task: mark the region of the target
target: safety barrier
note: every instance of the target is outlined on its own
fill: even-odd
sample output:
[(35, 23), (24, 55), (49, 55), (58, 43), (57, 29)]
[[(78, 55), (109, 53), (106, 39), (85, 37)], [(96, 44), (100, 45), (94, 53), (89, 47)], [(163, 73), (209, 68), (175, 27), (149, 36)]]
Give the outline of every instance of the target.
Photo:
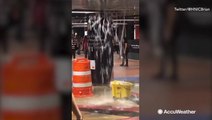
[(93, 91), (91, 75), (90, 66), (90, 61), (88, 59), (84, 58), (80, 58), (73, 61), (73, 71), (72, 84), (73, 88), (72, 88), (74, 96), (77, 97), (86, 97), (91, 96), (93, 95), (92, 91)]

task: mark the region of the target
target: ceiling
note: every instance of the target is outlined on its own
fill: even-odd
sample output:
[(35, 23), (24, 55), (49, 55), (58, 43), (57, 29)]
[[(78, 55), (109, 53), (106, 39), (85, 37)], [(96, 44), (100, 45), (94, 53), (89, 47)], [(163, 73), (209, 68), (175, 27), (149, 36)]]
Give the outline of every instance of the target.
[(87, 21), (88, 16), (93, 13), (88, 13), (91, 12), (96, 12), (98, 13), (102, 11), (102, 12), (104, 11), (108, 15), (114, 19), (112, 20), (118, 20), (119, 22), (118, 23), (122, 22), (120, 21), (119, 20), (123, 19), (125, 15), (125, 19), (132, 20), (138, 19), (139, 13), (139, 0), (72, 0), (72, 25), (75, 26), (79, 26), (77, 25), (83, 26), (87, 26), (83, 24)]
[(109, 11), (123, 12), (125, 11), (127, 15), (138, 15), (139, 13), (139, 0), (72, 0), (72, 11), (77, 10), (83, 10), (98, 11), (102, 10)]

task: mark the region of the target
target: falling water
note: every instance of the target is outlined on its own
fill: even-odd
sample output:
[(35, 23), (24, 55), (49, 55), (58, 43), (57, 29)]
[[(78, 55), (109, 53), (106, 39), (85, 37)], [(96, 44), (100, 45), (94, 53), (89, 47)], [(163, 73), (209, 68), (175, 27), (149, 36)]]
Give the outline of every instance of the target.
[(113, 53), (112, 42), (114, 35), (114, 29), (112, 26), (112, 19), (108, 18), (104, 18), (99, 15), (94, 15), (96, 16), (90, 16), (89, 19), (89, 33), (88, 31), (89, 35), (90, 44), (89, 46), (91, 47), (90, 50), (91, 55), (92, 53), (94, 54), (93, 59), (96, 60), (96, 74), (94, 75), (98, 76), (95, 78), (99, 80), (94, 81), (99, 84), (108, 84), (111, 78), (112, 71), (113, 65)]
[(88, 32), (90, 51), (89, 51), (92, 57), (90, 58), (96, 60), (96, 70), (94, 76), (94, 83), (99, 84), (108, 84), (110, 81), (112, 73), (113, 67), (113, 40), (115, 40), (117, 42), (119, 42), (120, 52), (122, 56), (122, 45), (125, 28), (125, 26), (123, 26), (121, 36), (121, 37), (119, 40), (117, 33), (117, 27), (113, 24), (112, 19), (111, 17), (103, 17), (99, 14), (97, 15), (89, 16), (88, 25)]

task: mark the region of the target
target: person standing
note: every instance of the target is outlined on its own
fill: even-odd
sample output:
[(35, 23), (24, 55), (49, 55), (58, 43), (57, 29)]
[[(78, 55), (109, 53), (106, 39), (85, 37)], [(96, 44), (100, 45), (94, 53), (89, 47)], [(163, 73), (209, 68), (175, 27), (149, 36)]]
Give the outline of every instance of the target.
[(76, 36), (77, 40), (77, 54), (80, 55), (81, 54), (81, 50), (80, 52), (81, 49), (81, 46), (83, 38), (79, 36)]
[(0, 9), (1, 7), (0, 16), (0, 53), (2, 49), (3, 53), (6, 53), (8, 48), (6, 47), (8, 47), (7, 44), (7, 29), (8, 25), (7, 27), (8, 22), (7, 17), (7, 9), (8, 5), (2, 4), (5, 2), (2, 0), (0, 0)]
[(83, 40), (83, 49), (85, 56), (85, 58), (88, 58), (88, 39), (86, 35)]
[(47, 31), (48, 31), (47, 26), (47, 6), (49, 1), (47, 0), (35, 0), (35, 3), (33, 7), (33, 28), (38, 37), (40, 46), (40, 49), (42, 52), (45, 51), (46, 44), (47, 34), (48, 34)]
[(169, 60), (171, 63), (171, 74), (169, 77), (170, 80), (174, 81), (178, 81), (178, 64), (177, 45), (177, 41), (179, 34), (180, 30), (179, 17), (180, 14), (175, 11), (174, 8), (177, 4), (175, 3), (176, 1), (167, 0), (166, 4), (165, 10), (163, 10), (164, 17), (164, 21), (162, 29), (163, 29), (162, 34), (161, 42), (162, 50), (162, 55), (160, 61), (160, 67), (158, 71), (160, 71), (156, 74), (155, 78), (158, 79), (162, 79), (166, 78), (166, 74), (168, 66), (167, 67)]
[(15, 37), (17, 41), (22, 42), (23, 42), (24, 28), (25, 17), (26, 7), (27, 9), (26, 1), (24, 0), (17, 0), (9, 7), (8, 20), (8, 30), (13, 29), (11, 30), (15, 30)]
[(128, 42), (126, 38), (124, 38), (123, 49), (123, 55), (122, 64), (119, 66), (124, 66), (124, 63), (126, 63), (125, 66), (128, 67), (128, 58), (129, 46)]
[(77, 39), (75, 35), (73, 38), (72, 36), (72, 43), (71, 41), (72, 45), (72, 53), (74, 60), (76, 58), (76, 54), (77, 46)]
[(0, 48), (3, 48), (3, 52), (6, 53), (7, 52), (7, 48), (6, 35), (6, 30), (5, 26), (1, 25), (0, 26), (0, 46), (1, 44)]

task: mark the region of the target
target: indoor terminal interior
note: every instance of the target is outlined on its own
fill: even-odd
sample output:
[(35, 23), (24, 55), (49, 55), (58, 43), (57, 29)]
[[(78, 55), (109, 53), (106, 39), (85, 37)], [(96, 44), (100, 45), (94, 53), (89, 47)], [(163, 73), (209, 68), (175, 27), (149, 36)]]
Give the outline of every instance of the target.
[[(157, 113), (158, 109), (195, 109), (198, 114), (187, 116), (182, 116), (187, 120), (211, 120), (211, 39), (210, 26), (212, 25), (210, 12), (175, 12), (178, 17), (173, 17), (173, 4), (172, 0), (61, 0), (0, 0), (0, 115), (0, 120), (110, 120), (179, 120), (179, 116), (170, 116), (160, 115)], [(184, 0), (181, 4), (188, 4)]]
[[(72, 2), (72, 69), (72, 92), (77, 105), (81, 111), (82, 116), (86, 119), (91, 120), (106, 120), (110, 119), (114, 120), (139, 119), (139, 46), (140, 35), (139, 18), (139, 1), (137, 0), (130, 1), (126, 0), (124, 2), (119, 0), (115, 1), (100, 0), (82, 1), (76, 0)], [(89, 76), (87, 79), (82, 81), (83, 75)], [(81, 91), (81, 86), (88, 87)], [(71, 119), (75, 120), (75, 116)]]

